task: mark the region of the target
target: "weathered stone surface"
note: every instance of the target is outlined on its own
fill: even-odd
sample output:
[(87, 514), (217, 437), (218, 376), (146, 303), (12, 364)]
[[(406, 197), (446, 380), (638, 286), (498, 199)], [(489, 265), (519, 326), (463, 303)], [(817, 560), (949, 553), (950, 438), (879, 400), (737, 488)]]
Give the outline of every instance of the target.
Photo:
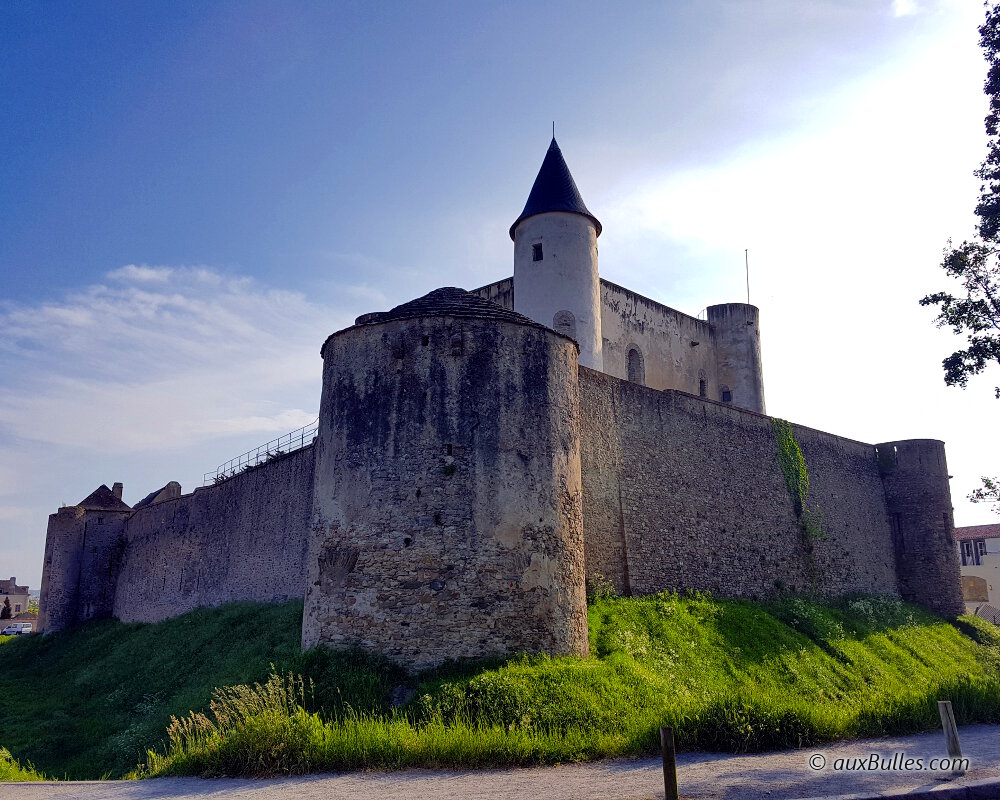
[(169, 618), (201, 606), (212, 606), (233, 601), (279, 601), (301, 598), (304, 592), (306, 536), (311, 505), (314, 457), (311, 446), (256, 467), (215, 486), (201, 488), (190, 494), (144, 507), (129, 517), (125, 531), (128, 541), (114, 603), (114, 616), (122, 620), (150, 622)]
[(942, 443), (921, 440), (871, 445), (792, 425), (810, 474), (808, 508), (817, 537), (805, 535), (782, 472), (771, 418), (674, 390), (659, 391), (578, 366), (575, 342), (526, 318), (455, 289), (444, 289), (332, 335), (324, 346), (323, 390), (317, 443), (213, 486), (130, 510), (107, 502), (64, 508), (49, 518), (39, 624), (50, 631), (111, 613), (123, 620), (153, 621), (232, 600), (277, 601), (304, 596), (303, 645), (361, 646), (415, 667), (512, 652), (587, 653), (585, 579), (608, 581), (627, 595), (685, 587), (733, 596), (766, 596), (780, 589), (898, 594), (946, 615), (962, 611), (946, 463)]
[(895, 541), (896, 563), (900, 589), (905, 599), (920, 603), (941, 614), (955, 616), (966, 612), (961, 593), (960, 567), (957, 560), (948, 470), (943, 442), (934, 440), (910, 440), (877, 444), (878, 460), (885, 487), (885, 495)]
[[(697, 319), (602, 278), (599, 282), (602, 343), (601, 372), (625, 380), (629, 379), (628, 366), (630, 349), (640, 352), (644, 385), (657, 389), (674, 389), (697, 395), (703, 391), (707, 399), (722, 401), (724, 389), (729, 391), (731, 405), (763, 413), (765, 409), (762, 373), (759, 312), (756, 307), (739, 303), (712, 306), (707, 309), (708, 320)], [(512, 277), (475, 289), (477, 295), (510, 309), (514, 309), (517, 289)]]
[(734, 596), (766, 596), (781, 588), (837, 594), (851, 592), (898, 593), (890, 527), (874, 447), (799, 426), (792, 427), (804, 454), (811, 481), (809, 497), (825, 537), (816, 541), (803, 535), (777, 459), (777, 447), (770, 417), (671, 391), (657, 392), (589, 370), (580, 369), (584, 521), (588, 576), (602, 575), (620, 591), (639, 594), (670, 588), (697, 588)]
[(314, 504), (302, 644), (358, 645), (418, 667), (459, 659), (523, 651), (587, 653), (579, 453), (579, 407), (576, 378), (577, 347), (571, 341), (529, 321), (498, 316), (452, 315), (446, 306), (430, 317), (391, 316), (335, 334), (324, 346), (324, 378), (316, 456)]

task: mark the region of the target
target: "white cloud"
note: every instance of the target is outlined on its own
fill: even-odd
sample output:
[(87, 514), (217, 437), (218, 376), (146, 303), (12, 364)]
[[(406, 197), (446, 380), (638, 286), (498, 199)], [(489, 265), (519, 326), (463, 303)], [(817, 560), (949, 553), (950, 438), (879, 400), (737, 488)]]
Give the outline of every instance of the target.
[(278, 290), (204, 267), (127, 266), (107, 272), (105, 281), (44, 302), (29, 304), (0, 303), (0, 560), (36, 587), (39, 579), (46, 517), (62, 503), (77, 502), (101, 484), (123, 479), (130, 502), (172, 479), (180, 480), (187, 492), (201, 484), (202, 475), (227, 459), (315, 420), (321, 379), (320, 347), (327, 334), (351, 324), (353, 317), (313, 303), (302, 294)]
[(166, 283), (173, 273), (173, 269), (168, 267), (153, 267), (130, 264), (110, 271), (106, 274), (109, 279), (126, 281), (139, 282)]
[(319, 346), (326, 334), (351, 322), (313, 304), (300, 294), (276, 290), (204, 268), (129, 267), (108, 272), (109, 281), (40, 305), (0, 307), (0, 366), (5, 377), (0, 385), (0, 426), (16, 440), (92, 449), (107, 453), (183, 447), (193, 441), (236, 433), (271, 435), (306, 423), (316, 415), (320, 369)]
[(692, 314), (712, 303), (745, 300), (744, 248), (749, 248), (751, 299), (762, 311), (762, 338), (768, 411), (808, 425), (867, 442), (904, 438), (939, 438), (946, 441), (958, 524), (971, 524), (991, 518), (987, 507), (970, 505), (964, 497), (982, 474), (996, 474), (996, 404), (987, 378), (962, 391), (944, 387), (940, 361), (963, 341), (932, 326), (933, 312), (918, 305), (920, 296), (946, 287), (947, 279), (938, 266), (947, 237), (961, 238), (971, 233), (978, 181), (971, 175), (986, 147), (981, 121), (986, 109), (981, 90), (984, 65), (976, 47), (975, 30), (980, 11), (971, 9), (908, 58), (816, 101), (823, 111), (811, 116), (807, 129), (791, 130), (779, 140), (749, 142), (722, 162), (650, 174), (619, 186), (614, 197), (594, 205), (603, 208), (602, 274)]
[(916, 15), (922, 11), (916, 0), (893, 0), (892, 5), (892, 12), (894, 17), (899, 17)]

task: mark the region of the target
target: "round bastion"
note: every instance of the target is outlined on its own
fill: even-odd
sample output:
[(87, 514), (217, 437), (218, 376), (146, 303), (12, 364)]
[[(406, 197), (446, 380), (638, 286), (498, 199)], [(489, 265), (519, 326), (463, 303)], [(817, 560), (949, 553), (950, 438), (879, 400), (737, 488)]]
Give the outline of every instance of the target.
[(457, 288), (443, 288), (386, 312), (363, 315), (354, 326), (329, 336), (321, 350), (324, 361), (303, 627), (303, 645), (358, 646), (419, 669), (446, 661), (522, 652), (587, 654), (577, 369), (577, 343), (521, 315)]

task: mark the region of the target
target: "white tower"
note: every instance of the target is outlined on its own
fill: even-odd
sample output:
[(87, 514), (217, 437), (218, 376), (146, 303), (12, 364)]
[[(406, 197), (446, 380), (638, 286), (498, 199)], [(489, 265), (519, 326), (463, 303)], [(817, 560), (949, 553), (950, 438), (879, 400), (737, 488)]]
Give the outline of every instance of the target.
[(514, 310), (576, 340), (580, 348), (579, 364), (603, 371), (600, 285), (599, 281), (597, 239), (602, 229), (601, 223), (588, 210), (556, 142), (553, 138), (534, 183), (523, 211), (510, 228), (510, 235), (514, 243)]

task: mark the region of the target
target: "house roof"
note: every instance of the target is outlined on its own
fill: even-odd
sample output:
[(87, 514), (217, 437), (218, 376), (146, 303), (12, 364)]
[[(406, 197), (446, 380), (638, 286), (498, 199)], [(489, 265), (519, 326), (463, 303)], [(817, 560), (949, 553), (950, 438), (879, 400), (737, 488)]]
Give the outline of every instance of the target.
[(526, 218), (548, 212), (564, 212), (577, 214), (587, 217), (594, 223), (597, 236), (601, 234), (602, 226), (598, 219), (588, 210), (557, 143), (553, 137), (528, 197), (526, 204), (520, 215), (511, 226), (509, 231), (511, 239), (515, 239), (515, 229)]
[(994, 523), (985, 525), (958, 527), (955, 530), (955, 541), (966, 541), (975, 539), (996, 538), (1000, 538), (1000, 523)]
[(102, 484), (96, 490), (83, 500), (75, 505), (86, 510), (130, 511), (130, 507), (117, 497), (113, 493), (106, 485)]

